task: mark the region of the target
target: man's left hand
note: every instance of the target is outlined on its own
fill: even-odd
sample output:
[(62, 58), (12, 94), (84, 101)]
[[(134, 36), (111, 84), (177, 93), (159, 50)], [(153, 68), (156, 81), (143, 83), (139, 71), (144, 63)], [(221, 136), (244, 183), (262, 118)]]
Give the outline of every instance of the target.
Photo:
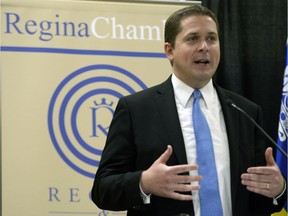
[(272, 198), (277, 196), (283, 192), (284, 188), (284, 181), (285, 181), (281, 173), (279, 168), (276, 163), (273, 157), (273, 151), (271, 147), (270, 147), (266, 149), (265, 154), (266, 162), (266, 166), (252, 167), (247, 168), (247, 173), (241, 174), (242, 184), (246, 186), (247, 190)]

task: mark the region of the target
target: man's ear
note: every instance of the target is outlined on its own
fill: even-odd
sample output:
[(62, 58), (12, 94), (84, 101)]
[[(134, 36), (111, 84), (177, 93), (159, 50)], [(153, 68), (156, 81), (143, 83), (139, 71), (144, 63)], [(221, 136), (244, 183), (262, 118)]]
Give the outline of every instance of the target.
[(173, 53), (173, 49), (170, 43), (166, 42), (165, 42), (164, 46), (164, 50), (166, 55), (170, 62), (172, 62), (174, 58)]

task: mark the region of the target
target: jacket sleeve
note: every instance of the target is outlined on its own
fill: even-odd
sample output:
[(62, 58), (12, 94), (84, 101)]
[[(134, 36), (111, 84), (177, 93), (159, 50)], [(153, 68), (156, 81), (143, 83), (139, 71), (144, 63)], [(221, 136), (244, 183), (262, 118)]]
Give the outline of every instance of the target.
[(135, 170), (135, 162), (137, 155), (136, 148), (133, 139), (133, 130), (130, 110), (125, 98), (121, 98), (118, 103), (109, 130), (105, 146), (102, 155), (99, 167), (95, 177), (91, 195), (93, 201), (99, 208), (108, 210), (117, 211), (127, 210), (137, 205), (143, 204), (143, 201), (140, 195), (139, 183), (142, 171), (140, 170)]

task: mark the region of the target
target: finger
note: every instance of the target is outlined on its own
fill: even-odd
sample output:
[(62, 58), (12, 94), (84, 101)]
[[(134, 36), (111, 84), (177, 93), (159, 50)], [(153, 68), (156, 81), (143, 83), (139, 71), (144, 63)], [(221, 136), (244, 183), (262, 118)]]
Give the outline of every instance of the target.
[(198, 168), (198, 166), (194, 164), (183, 164), (185, 165), (180, 165), (170, 166), (171, 172), (175, 173), (176, 174), (180, 174), (195, 170), (199, 169)]
[(261, 175), (268, 174), (267, 172), (269, 172), (263, 168), (265, 167), (251, 167), (247, 169), (247, 173), (251, 175), (253, 174), (257, 175)]
[(193, 175), (195, 176), (183, 175), (178, 175), (176, 176), (175, 177), (175, 182), (178, 184), (189, 184), (193, 182), (198, 182), (202, 180), (202, 176), (197, 176)]
[(273, 156), (273, 149), (270, 147), (266, 149), (265, 154), (266, 162), (267, 166), (274, 166), (276, 163)]
[(192, 194), (182, 194), (177, 192), (173, 192), (171, 193), (166, 197), (173, 199), (183, 201), (189, 201), (193, 199)]
[(170, 157), (172, 153), (173, 152), (172, 147), (171, 145), (168, 145), (166, 150), (158, 159), (159, 162), (165, 164), (166, 164)]
[(190, 192), (194, 190), (199, 190), (200, 188), (200, 186), (199, 185), (183, 184), (175, 184), (175, 186), (174, 191), (177, 192)]
[(264, 167), (265, 166), (261, 166), (257, 167), (250, 167), (247, 169), (247, 173), (251, 174), (260, 175), (267, 175), (271, 174), (271, 169), (266, 166)]
[(270, 176), (267, 174), (257, 174), (251, 173), (253, 174), (247, 173), (245, 173), (241, 175), (241, 178), (244, 180), (254, 181), (261, 182), (265, 182), (269, 180)]
[(266, 166), (252, 167), (248, 168), (247, 171), (248, 173), (261, 174), (267, 174), (265, 175), (271, 174), (272, 169), (268, 169), (268, 167), (270, 167), (277, 166), (273, 156), (273, 150), (270, 146), (269, 148), (267, 148), (265, 152)]
[(271, 194), (272, 193), (268, 190), (267, 189), (263, 189), (255, 187), (248, 186), (246, 187), (247, 189), (248, 190), (255, 193), (263, 195), (263, 196), (272, 197)]
[(249, 187), (251, 187), (265, 190), (269, 190), (270, 188), (270, 184), (267, 182), (252, 181), (248, 180), (242, 179), (241, 183), (246, 186)]

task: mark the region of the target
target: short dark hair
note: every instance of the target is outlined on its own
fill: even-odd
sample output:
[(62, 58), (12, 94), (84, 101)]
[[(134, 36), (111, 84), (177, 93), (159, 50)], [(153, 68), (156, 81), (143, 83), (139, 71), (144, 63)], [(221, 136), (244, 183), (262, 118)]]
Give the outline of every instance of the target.
[(181, 9), (177, 11), (170, 15), (165, 24), (164, 36), (165, 42), (171, 43), (171, 47), (174, 47), (175, 43), (176, 37), (181, 31), (181, 21), (186, 18), (192, 16), (197, 16), (201, 15), (208, 16), (212, 18), (216, 24), (218, 35), (219, 33), (219, 24), (217, 18), (213, 12), (207, 8), (203, 6), (199, 5), (193, 5)]

